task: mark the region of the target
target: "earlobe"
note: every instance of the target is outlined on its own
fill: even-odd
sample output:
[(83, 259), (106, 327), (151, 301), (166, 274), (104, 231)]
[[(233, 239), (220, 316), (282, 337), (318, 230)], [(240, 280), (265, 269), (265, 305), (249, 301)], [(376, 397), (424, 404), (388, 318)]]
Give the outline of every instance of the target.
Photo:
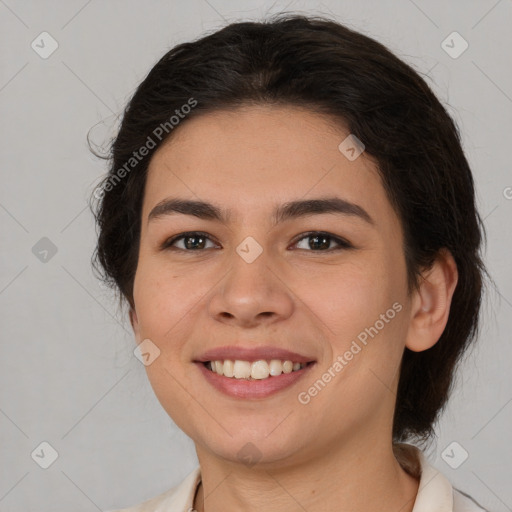
[(414, 291), (413, 305), (411, 311), (411, 318), (405, 346), (415, 352), (427, 350), (437, 343), (445, 328), (449, 317), (450, 306), (457, 283), (458, 277), (457, 267), (453, 257), (447, 249), (441, 249), (432, 267), (422, 275), (418, 289)]

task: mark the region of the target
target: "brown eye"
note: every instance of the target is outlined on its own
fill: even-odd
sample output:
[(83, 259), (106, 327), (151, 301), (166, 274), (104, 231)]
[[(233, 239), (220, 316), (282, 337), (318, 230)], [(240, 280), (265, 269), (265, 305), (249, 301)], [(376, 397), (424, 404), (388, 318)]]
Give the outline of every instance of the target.
[[(297, 245), (304, 240), (308, 240), (303, 247), (296, 247), (299, 249), (304, 249), (308, 250), (310, 249), (314, 252), (323, 252), (335, 250), (352, 248), (353, 246), (347, 241), (328, 233), (320, 232), (310, 232), (298, 240), (294, 245)], [(330, 247), (333, 242), (338, 246)]]
[[(168, 249), (170, 248), (190, 252), (195, 251), (199, 251), (205, 249), (208, 241), (213, 243), (208, 235), (200, 232), (187, 232), (174, 237), (164, 242), (161, 249)], [(178, 242), (181, 245), (177, 245)]]

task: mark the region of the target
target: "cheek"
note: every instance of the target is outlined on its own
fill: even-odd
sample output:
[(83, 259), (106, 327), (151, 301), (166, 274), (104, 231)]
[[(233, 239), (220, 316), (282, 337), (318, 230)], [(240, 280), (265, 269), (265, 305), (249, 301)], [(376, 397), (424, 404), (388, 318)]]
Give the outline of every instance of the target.
[(141, 335), (152, 340), (164, 350), (168, 345), (164, 342), (175, 335), (174, 331), (179, 324), (181, 319), (185, 319), (193, 304), (197, 302), (196, 295), (197, 288), (193, 287), (183, 276), (177, 275), (172, 270), (163, 268), (158, 262), (149, 260), (139, 262), (134, 283), (134, 298)]
[(370, 415), (393, 397), (394, 384), (404, 347), (407, 328), (407, 299), (404, 286), (398, 275), (391, 275), (382, 266), (366, 266), (358, 268), (352, 266), (350, 271), (334, 273), (319, 286), (315, 288), (317, 292), (314, 301), (311, 296), (308, 305), (320, 319), (326, 341), (327, 355), (319, 370), (329, 381), (330, 390), (319, 398), (325, 409), (332, 410), (334, 425), (346, 415)]
[(203, 321), (207, 298), (220, 279), (219, 270), (211, 265), (201, 264), (188, 265), (170, 264), (160, 257), (142, 257), (139, 262), (134, 284), (134, 300), (142, 339), (149, 338), (160, 348), (163, 362), (175, 368), (180, 362), (188, 363), (187, 341), (197, 336), (199, 322)]
[(354, 396), (363, 396), (366, 392), (379, 397), (379, 392), (391, 386), (403, 352), (407, 327), (407, 295), (405, 262), (395, 254), (375, 251), (345, 265), (333, 266), (330, 272), (317, 273), (303, 280), (300, 289), (304, 302), (320, 321), (325, 339), (328, 356), (324, 363), (326, 371), (340, 355), (342, 360), (335, 373), (340, 376), (333, 387), (344, 391), (346, 386), (354, 392)]
[(380, 262), (367, 259), (363, 262), (330, 267), (328, 272), (322, 271), (298, 280), (296, 285), (302, 299), (329, 330), (344, 339), (371, 325), (396, 302), (403, 299), (404, 285), (399, 275), (390, 271), (389, 267)]
[(184, 384), (188, 378), (186, 361), (183, 360), (185, 342), (189, 337), (195, 323), (187, 320), (194, 312), (193, 307), (200, 298), (200, 289), (196, 297), (196, 288), (183, 276), (177, 275), (157, 262), (148, 260), (140, 260), (134, 284), (134, 298), (139, 325), (141, 340), (149, 339), (159, 348), (159, 354), (150, 365), (145, 367), (148, 379), (159, 402), (176, 424), (186, 432), (190, 422), (186, 412), (189, 406), (190, 394), (184, 391)]

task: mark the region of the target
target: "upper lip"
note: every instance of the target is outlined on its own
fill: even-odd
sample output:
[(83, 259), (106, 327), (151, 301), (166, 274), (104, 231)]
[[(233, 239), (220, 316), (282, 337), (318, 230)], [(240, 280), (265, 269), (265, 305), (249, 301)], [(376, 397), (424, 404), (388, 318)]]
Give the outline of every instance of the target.
[(195, 359), (196, 362), (200, 362), (232, 360), (242, 360), (252, 362), (260, 360), (270, 360), (274, 359), (283, 360), (289, 360), (293, 362), (306, 363), (316, 360), (314, 358), (306, 356), (281, 348), (270, 346), (253, 347), (249, 348), (238, 346), (224, 346), (208, 350)]

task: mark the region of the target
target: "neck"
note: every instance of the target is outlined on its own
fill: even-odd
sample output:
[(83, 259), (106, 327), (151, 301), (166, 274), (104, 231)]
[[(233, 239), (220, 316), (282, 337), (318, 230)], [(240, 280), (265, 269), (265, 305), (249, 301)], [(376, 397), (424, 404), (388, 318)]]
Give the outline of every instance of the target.
[(402, 512), (412, 512), (419, 485), (418, 475), (413, 476), (403, 469), (398, 460), (411, 472), (415, 472), (414, 453), (398, 446), (395, 455), (392, 446), (367, 444), (363, 449), (326, 450), (324, 454), (308, 459), (304, 463), (278, 467), (268, 464), (249, 467), (212, 457), (198, 450), (202, 481), (194, 502), (196, 512), (216, 512), (239, 509), (249, 512), (261, 511), (270, 512), (301, 508), (308, 511), (367, 512), (386, 510), (396, 510)]

